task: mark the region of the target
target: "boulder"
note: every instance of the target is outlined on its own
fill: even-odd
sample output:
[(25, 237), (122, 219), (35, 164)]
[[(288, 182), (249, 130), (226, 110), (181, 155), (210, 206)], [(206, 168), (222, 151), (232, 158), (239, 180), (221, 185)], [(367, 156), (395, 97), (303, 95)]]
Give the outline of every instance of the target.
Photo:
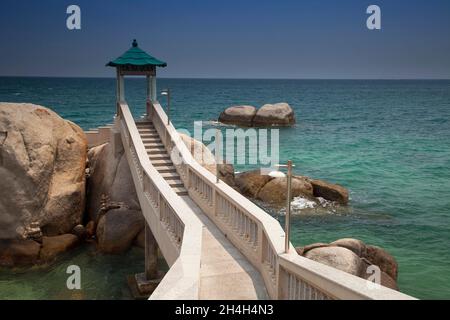
[(231, 124), (235, 125), (251, 127), (253, 123), (253, 119), (257, 112), (255, 106), (242, 105), (240, 106), (233, 106), (226, 109), (220, 114), (218, 121), (227, 124)]
[(72, 234), (76, 235), (80, 241), (81, 241), (85, 240), (88, 236), (88, 235), (86, 227), (80, 224), (76, 226), (75, 226), (72, 231)]
[(353, 252), (345, 248), (339, 247), (319, 247), (310, 250), (306, 252), (305, 257), (340, 270), (351, 274), (356, 276), (360, 276), (364, 270), (364, 264), (360, 258)]
[(286, 103), (278, 103), (274, 104), (266, 104), (257, 110), (256, 114), (253, 119), (253, 126), (257, 127), (276, 126), (290, 126), (295, 124), (295, 118), (294, 113), (291, 107)]
[(129, 249), (137, 235), (139, 234), (144, 227), (144, 218), (142, 214), (139, 210), (133, 210), (122, 206), (121, 208), (109, 210), (106, 214), (102, 215), (99, 219), (96, 231), (98, 242), (98, 249), (102, 252), (112, 254), (119, 254), (124, 252)]
[(235, 179), (234, 166), (230, 164), (226, 163), (222, 164), (217, 165), (218, 171), (219, 179), (226, 183), (227, 184), (232, 187), (235, 187)]
[(343, 238), (345, 239), (340, 239), (329, 244), (331, 246), (336, 246), (343, 247), (352, 251), (360, 257), (365, 257), (366, 255), (366, 246), (361, 240), (349, 238)]
[(92, 238), (95, 234), (96, 229), (96, 225), (94, 221), (92, 220), (86, 224), (87, 239), (88, 238)]
[(87, 197), (87, 212), (91, 220), (97, 221), (98, 215), (105, 198), (110, 203), (126, 207), (132, 210), (140, 210), (140, 206), (129, 166), (123, 150), (115, 154), (113, 151), (112, 144), (108, 143), (90, 149), (88, 153), (90, 175), (88, 180)]
[[(274, 205), (281, 205), (285, 204), (287, 197), (287, 183), (286, 178), (273, 178), (262, 187), (258, 194), (257, 198), (266, 203)], [(307, 198), (312, 198), (313, 194), (313, 190), (311, 184), (305, 179), (298, 177), (292, 177), (292, 198), (300, 196)]]
[(73, 234), (64, 234), (59, 236), (47, 237), (43, 237), (42, 242), (42, 248), (40, 252), (40, 260), (46, 262), (53, 260), (56, 256), (69, 250), (75, 247), (79, 242), (79, 240), (77, 236)]
[(330, 245), (326, 243), (315, 243), (313, 244), (307, 245), (303, 247), (297, 247), (296, 250), (298, 254), (303, 256), (309, 251), (316, 248), (327, 247)]
[[(396, 280), (380, 269), (381, 273), (380, 274), (380, 285), (390, 288), (394, 290), (399, 290)], [(360, 276), (360, 277), (368, 280), (373, 281), (373, 279), (368, 279), (373, 276), (373, 270), (368, 269), (372, 264), (371, 262), (364, 258), (362, 258), (363, 264), (364, 262), (364, 267)]]
[(65, 120), (49, 109), (38, 105), (14, 103), (0, 103), (0, 181), (2, 182), (0, 196), (0, 239), (20, 239), (27, 236), (26, 231), (32, 224), (40, 229), (45, 236), (51, 236), (70, 232), (74, 226), (80, 223), (83, 215), (85, 204), (85, 170), (87, 143), (84, 133), (81, 128), (69, 121)]
[(364, 257), (368, 260), (373, 264), (379, 266), (380, 270), (384, 272), (392, 278), (392, 279), (397, 280), (398, 272), (398, 264), (394, 257), (385, 250), (379, 247), (375, 246), (367, 245), (366, 248), (366, 253)]
[(349, 200), (349, 195), (347, 189), (339, 185), (330, 183), (320, 180), (312, 179), (308, 179), (313, 188), (313, 193), (315, 197), (321, 197), (327, 200), (337, 202), (341, 204), (347, 204)]
[(249, 171), (237, 174), (235, 178), (235, 182), (237, 187), (242, 194), (248, 197), (257, 198), (260, 191), (272, 178), (267, 175), (262, 175), (260, 170), (252, 170), (254, 171)]
[(18, 240), (14, 239), (8, 240), (0, 240), (0, 267), (17, 267), (32, 265), (37, 263), (39, 258), (39, 254), (41, 247), (39, 243), (33, 240)]

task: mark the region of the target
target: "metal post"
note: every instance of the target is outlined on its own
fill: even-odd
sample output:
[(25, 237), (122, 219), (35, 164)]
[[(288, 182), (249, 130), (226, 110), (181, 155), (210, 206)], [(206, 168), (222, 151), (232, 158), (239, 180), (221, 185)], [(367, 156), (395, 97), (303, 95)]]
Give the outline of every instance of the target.
[(168, 107), (167, 118), (167, 125), (171, 124), (170, 123), (170, 90), (168, 87), (167, 92)]
[(287, 166), (287, 205), (286, 209), (285, 226), (285, 252), (287, 253), (289, 252), (290, 240), (290, 223), (291, 209), (291, 205), (292, 189), (291, 191), (292, 183), (292, 161), (288, 159)]

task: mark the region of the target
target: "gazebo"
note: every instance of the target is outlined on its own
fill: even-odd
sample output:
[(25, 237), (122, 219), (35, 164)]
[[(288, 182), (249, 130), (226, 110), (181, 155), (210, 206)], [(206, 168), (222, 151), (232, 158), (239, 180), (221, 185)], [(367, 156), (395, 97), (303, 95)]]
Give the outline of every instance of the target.
[(124, 76), (128, 75), (139, 76), (147, 76), (147, 101), (155, 102), (157, 100), (156, 77), (156, 67), (166, 67), (167, 63), (153, 57), (138, 47), (139, 46), (135, 38), (132, 43), (132, 47), (118, 58), (106, 64), (106, 66), (116, 67), (117, 73), (117, 102), (119, 103), (125, 100), (124, 87)]

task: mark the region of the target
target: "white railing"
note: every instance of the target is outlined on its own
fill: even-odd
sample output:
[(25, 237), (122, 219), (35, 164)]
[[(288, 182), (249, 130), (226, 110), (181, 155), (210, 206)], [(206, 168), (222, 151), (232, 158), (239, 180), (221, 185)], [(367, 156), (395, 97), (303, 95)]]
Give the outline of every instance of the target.
[(284, 253), (284, 242), (285, 234), (279, 223), (267, 213), (222, 181), (216, 184), (216, 177), (210, 172), (201, 166), (193, 157), (173, 126), (167, 124), (167, 116), (159, 103), (147, 103), (147, 114), (151, 119), (173, 161), (190, 196), (205, 213), (261, 274), (264, 280), (268, 294), (273, 299), (414, 299), (409, 296), (382, 286), (375, 288), (373, 283), (360, 278), (300, 256), (291, 245), (289, 253)]
[(170, 269), (149, 299), (198, 299), (199, 292), (200, 262), (201, 254), (203, 225), (189, 207), (180, 201), (176, 194), (151, 163), (148, 156), (131, 113), (126, 102), (121, 102), (118, 107), (119, 113), (116, 119), (116, 124), (120, 129), (121, 137), (127, 159), (129, 164), (142, 212), (155, 238), (162, 253), (170, 267)]

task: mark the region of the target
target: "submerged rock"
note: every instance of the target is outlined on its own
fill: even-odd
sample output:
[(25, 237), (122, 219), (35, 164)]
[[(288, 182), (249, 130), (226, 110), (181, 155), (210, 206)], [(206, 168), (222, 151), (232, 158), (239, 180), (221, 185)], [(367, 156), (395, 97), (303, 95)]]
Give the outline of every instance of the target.
[(290, 126), (296, 123), (294, 113), (291, 107), (286, 103), (277, 103), (275, 104), (267, 104), (258, 109), (255, 116), (253, 120), (253, 126), (257, 127), (274, 126)]
[[(2, 184), (0, 195), (0, 239), (20, 239), (27, 236), (27, 230), (38, 229), (45, 236), (57, 235), (70, 232), (74, 226), (81, 222), (85, 204), (85, 168), (87, 145), (86, 138), (81, 128), (69, 121), (63, 119), (54, 112), (44, 107), (32, 104), (10, 103), (0, 103), (0, 180)], [(26, 246), (34, 253), (30, 256), (35, 256), (35, 244), (30, 243)]]
[(227, 124), (231, 124), (250, 127), (253, 125), (253, 120), (257, 112), (255, 106), (242, 105), (240, 106), (233, 106), (226, 109), (220, 114), (218, 121)]

